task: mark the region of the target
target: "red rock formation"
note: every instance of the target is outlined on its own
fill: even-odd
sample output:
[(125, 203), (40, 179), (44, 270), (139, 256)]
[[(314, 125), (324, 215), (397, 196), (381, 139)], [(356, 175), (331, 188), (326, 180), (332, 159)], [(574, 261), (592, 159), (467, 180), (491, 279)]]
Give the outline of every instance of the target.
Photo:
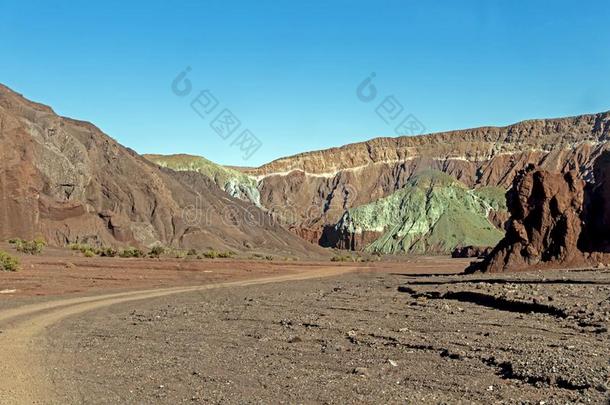
[[(516, 176), (512, 189), (507, 194), (507, 202), (511, 217), (508, 222), (506, 236), (486, 259), (479, 265), (479, 269), (488, 272), (499, 272), (509, 270), (520, 270), (539, 265), (559, 264), (563, 266), (583, 262), (584, 256), (578, 247), (582, 226), (581, 216), (584, 202), (584, 181), (578, 178), (578, 174), (574, 171), (563, 174), (528, 168)], [(474, 270), (478, 268), (474, 266), (469, 270)]]
[(319, 254), (322, 250), (305, 242), (269, 219), (267, 214), (250, 204), (231, 198), (205, 177), (196, 173), (179, 173), (161, 168), (121, 145), (91, 124), (58, 116), (48, 107), (30, 101), (0, 84), (0, 239), (19, 237), (29, 239), (42, 234), (51, 244), (60, 245), (71, 242), (111, 245), (148, 245), (159, 243), (168, 246), (241, 250), (246, 243), (258, 248), (287, 253)]
[(585, 187), (585, 182), (578, 177), (575, 171), (562, 174), (529, 168), (517, 175), (512, 188), (507, 195), (511, 217), (508, 223), (506, 236), (485, 260), (471, 265), (467, 272), (477, 271), (494, 272), (535, 268), (555, 267), (608, 266), (610, 262), (610, 151), (603, 151), (595, 161), (591, 180)]

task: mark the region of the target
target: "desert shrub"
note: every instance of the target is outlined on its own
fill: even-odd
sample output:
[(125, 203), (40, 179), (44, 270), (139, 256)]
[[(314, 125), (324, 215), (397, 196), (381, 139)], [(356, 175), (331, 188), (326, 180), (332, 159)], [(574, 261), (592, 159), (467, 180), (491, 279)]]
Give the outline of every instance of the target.
[(23, 242), (23, 240), (19, 238), (12, 238), (8, 240), (8, 243), (13, 245)]
[(258, 253), (253, 253), (249, 258), (252, 260), (256, 259), (257, 260), (264, 260), (271, 261), (275, 260), (275, 257), (271, 255), (266, 255)]
[(40, 246), (45, 247), (47, 246), (47, 243), (45, 239), (41, 237), (37, 237), (32, 241), (35, 243)]
[(218, 257), (218, 252), (214, 250), (210, 250), (203, 253), (202, 254), (204, 258), (210, 259), (214, 259)]
[(330, 258), (331, 262), (352, 262), (353, 260), (353, 259), (351, 255), (335, 255), (331, 259)]
[(187, 254), (189, 256), (197, 256), (197, 254), (198, 254), (196, 249), (190, 249)]
[(103, 257), (114, 257), (118, 254), (117, 250), (111, 247), (104, 247), (96, 248), (91, 246), (87, 244), (82, 244), (74, 243), (67, 246), (74, 251), (78, 251), (86, 257), (102, 256)]
[(95, 250), (95, 254), (96, 254), (102, 257), (113, 257), (117, 256), (118, 252), (117, 250), (111, 247), (103, 247)]
[(12, 243), (17, 251), (22, 253), (34, 255), (40, 254), (43, 250), (47, 243), (41, 238), (37, 238), (31, 241), (16, 239)]
[(187, 256), (187, 252), (182, 250), (172, 250), (171, 255), (174, 258), (181, 259), (186, 257)]
[(150, 250), (149, 252), (149, 256), (153, 258), (158, 258), (165, 253), (165, 248), (162, 246), (153, 246)]
[(140, 249), (132, 247), (128, 247), (128, 248), (123, 249), (119, 254), (120, 257), (125, 258), (139, 258), (144, 256), (144, 254)]
[(88, 250), (93, 250), (93, 249), (90, 245), (84, 244), (73, 243), (68, 245), (69, 248), (74, 251), (79, 251), (82, 253), (83, 253)]
[(226, 251), (224, 252), (219, 252), (218, 255), (219, 258), (230, 258), (234, 256), (235, 254), (235, 252), (231, 251)]
[(0, 271), (5, 271), (14, 272), (18, 270), (19, 268), (19, 263), (18, 259), (12, 256), (5, 252), (1, 251), (0, 252)]
[(368, 256), (363, 256), (359, 254), (358, 253), (354, 260), (355, 262), (366, 263), (371, 262), (373, 261), (372, 257)]
[(209, 259), (224, 258), (231, 258), (236, 255), (236, 253), (232, 251), (217, 251), (213, 249), (202, 253), (202, 256)]

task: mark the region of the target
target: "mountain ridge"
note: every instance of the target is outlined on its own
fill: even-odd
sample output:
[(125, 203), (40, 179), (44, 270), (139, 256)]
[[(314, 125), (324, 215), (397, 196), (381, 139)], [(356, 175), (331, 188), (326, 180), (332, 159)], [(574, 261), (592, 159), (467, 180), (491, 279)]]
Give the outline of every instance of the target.
[[(430, 144), (460, 140), (470, 142), (474, 141), (483, 142), (505, 143), (507, 137), (515, 132), (541, 130), (546, 130), (549, 135), (560, 131), (551, 131), (553, 127), (578, 124), (584, 121), (592, 122), (593, 127), (600, 127), (601, 136), (607, 141), (610, 131), (610, 110), (603, 112), (547, 119), (531, 119), (504, 126), (487, 126), (440, 132), (414, 136), (384, 137), (376, 137), (365, 141), (352, 143), (336, 147), (299, 153), (294, 155), (279, 158), (255, 168), (245, 168), (244, 172), (255, 175), (298, 170), (313, 174), (318, 173), (322, 170), (319, 165), (314, 165), (303, 162), (303, 158), (329, 154), (336, 154), (355, 149), (366, 149), (370, 159), (358, 162), (356, 166), (379, 161), (374, 148), (381, 146), (390, 146), (396, 149), (421, 146)], [(589, 139), (577, 139), (577, 141), (601, 141), (593, 137)], [(286, 166), (284, 162), (296, 161), (297, 165)], [(412, 156), (405, 155), (395, 160), (399, 161)], [(491, 138), (494, 134), (497, 135), (495, 139)], [(504, 139), (499, 138), (504, 134)]]
[[(354, 248), (353, 244), (342, 242), (337, 238), (328, 236), (329, 229), (336, 228), (344, 214), (352, 209), (373, 203), (402, 189), (414, 178), (423, 172), (433, 170), (447, 174), (471, 189), (490, 187), (509, 188), (518, 172), (531, 164), (551, 171), (564, 172), (575, 170), (584, 178), (590, 178), (593, 161), (607, 148), (610, 137), (610, 111), (563, 118), (528, 120), (502, 127), (488, 126), (465, 130), (451, 131), (414, 137), (382, 137), (329, 149), (303, 153), (282, 158), (256, 168), (239, 169), (257, 181), (261, 206), (281, 221), (296, 234), (310, 241), (325, 246)], [(500, 230), (507, 213), (493, 212), (491, 221)], [(376, 234), (368, 232), (363, 240), (373, 244)]]
[(160, 167), (120, 144), (91, 123), (58, 116), (50, 107), (29, 100), (5, 86), (0, 86), (0, 141), (4, 147), (0, 151), (0, 238), (5, 239), (17, 237), (29, 239), (42, 235), (50, 244), (87, 243), (97, 246), (146, 246), (161, 245), (182, 248), (249, 250), (255, 248), (284, 255), (291, 254), (320, 256), (325, 254), (323, 250), (300, 239), (282, 227), (266, 212), (244, 201), (231, 197), (205, 176), (194, 172), (182, 173)]

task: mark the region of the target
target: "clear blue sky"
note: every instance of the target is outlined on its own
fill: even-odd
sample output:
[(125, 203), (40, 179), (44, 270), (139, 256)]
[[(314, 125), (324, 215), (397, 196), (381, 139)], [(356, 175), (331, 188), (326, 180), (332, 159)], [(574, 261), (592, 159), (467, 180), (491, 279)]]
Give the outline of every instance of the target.
[[(375, 84), (382, 96), (393, 95), (432, 132), (485, 125), (504, 125), (527, 118), (552, 117), (610, 110), (610, 9), (606, 1), (385, 1), (381, 0), (295, 1), (268, 0), (236, 1), (186, 1), (179, 5), (164, 1), (106, 1), (98, 2), (1, 0), (0, 5), (0, 81), (29, 98), (51, 105), (59, 114), (91, 121), (122, 143), (142, 153), (198, 153), (223, 164), (256, 165), (286, 155), (394, 134), (393, 129), (376, 115), (373, 103), (365, 104), (356, 97), (356, 86), (372, 72), (376, 72)], [(244, 161), (240, 150), (218, 136), (189, 106), (188, 98), (179, 98), (170, 91), (171, 80), (186, 66), (192, 67), (190, 78), (195, 90), (210, 89), (224, 107), (229, 108), (264, 144), (249, 161)]]

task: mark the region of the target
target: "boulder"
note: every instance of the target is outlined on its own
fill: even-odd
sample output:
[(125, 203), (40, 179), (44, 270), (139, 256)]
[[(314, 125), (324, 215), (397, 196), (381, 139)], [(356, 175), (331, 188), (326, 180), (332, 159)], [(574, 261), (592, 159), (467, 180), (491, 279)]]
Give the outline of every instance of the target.
[(483, 258), (490, 254), (494, 247), (472, 246), (465, 246), (463, 247), (458, 247), (454, 249), (451, 253), (452, 258)]

